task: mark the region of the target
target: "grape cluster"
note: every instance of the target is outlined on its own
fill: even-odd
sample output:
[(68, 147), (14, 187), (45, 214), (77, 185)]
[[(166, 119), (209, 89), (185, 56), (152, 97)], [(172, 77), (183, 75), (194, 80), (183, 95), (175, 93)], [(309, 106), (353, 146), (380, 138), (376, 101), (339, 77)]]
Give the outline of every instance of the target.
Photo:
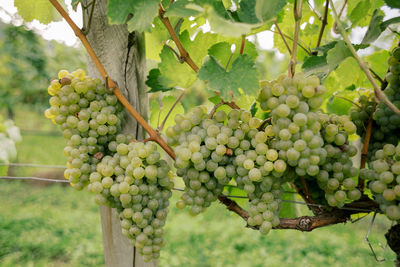
[(114, 152), (113, 156), (105, 156), (97, 166), (96, 171), (90, 174), (90, 183), (88, 187), (89, 191), (96, 194), (95, 201), (100, 205), (108, 205), (117, 209), (119, 216), (122, 229), (122, 233), (131, 239), (133, 244), (143, 256), (145, 261), (158, 258), (160, 254), (160, 249), (164, 246), (165, 242), (163, 238), (166, 219), (168, 213), (169, 199), (172, 195), (173, 182), (171, 181), (172, 175), (169, 166), (165, 160), (160, 159), (160, 154), (157, 150), (157, 146), (153, 143), (132, 142), (129, 136), (119, 134), (117, 139), (109, 144), (110, 151)]
[(386, 215), (389, 219), (397, 221), (400, 220), (400, 167), (400, 145), (396, 146), (387, 143), (381, 150), (376, 151), (375, 158), (377, 159), (369, 164), (369, 169), (364, 169), (360, 170), (360, 177), (370, 181), (368, 185), (371, 191), (375, 196), (376, 201), (380, 204), (380, 208)]
[(283, 75), (279, 77), (276, 81), (264, 83), (258, 98), (260, 105), (263, 110), (270, 111), (272, 118), (272, 124), (266, 127), (265, 132), (272, 137), (271, 144), (273, 148), (279, 151), (279, 159), (286, 161), (288, 165), (294, 168), (297, 176), (316, 176), (319, 172), (319, 163), (326, 155), (322, 147), (324, 143), (320, 133), (321, 127), (318, 116), (316, 112), (320, 107), (323, 100), (322, 96), (325, 91), (324, 87), (320, 85), (319, 79), (315, 76), (306, 77), (302, 74), (296, 74), (293, 78)]
[(224, 188), (236, 174), (236, 169), (233, 163), (233, 154), (237, 155), (242, 154), (249, 149), (251, 145), (246, 136), (253, 136), (259, 131), (255, 128), (261, 123), (258, 119), (252, 118), (250, 112), (246, 111), (232, 110), (228, 115), (222, 110), (216, 112), (214, 117), (210, 119), (205, 109), (201, 107), (196, 107), (192, 111), (185, 115), (178, 114), (175, 118), (176, 123), (173, 127), (169, 127), (166, 132), (167, 140), (170, 145), (175, 145), (177, 174), (182, 177), (186, 186), (185, 191), (181, 198), (177, 203), (177, 208), (183, 208), (186, 206), (191, 206), (190, 213), (195, 215), (200, 213), (214, 201), (222, 192)]
[[(393, 48), (392, 55), (388, 58), (389, 71), (386, 75), (386, 79), (388, 83), (385, 93), (388, 98), (396, 107), (400, 108), (400, 51), (400, 47)], [(373, 116), (374, 119), (379, 126), (383, 134), (387, 135), (385, 138), (390, 135), (394, 135), (396, 138), (400, 128), (400, 116), (394, 113), (384, 102), (380, 102), (377, 106)]]
[[(373, 98), (373, 92), (369, 91), (365, 91), (356, 101), (357, 106), (350, 108), (350, 116), (352, 120), (357, 127), (357, 134), (361, 137), (361, 141), (364, 141), (366, 132), (369, 122), (369, 120), (376, 104)], [(372, 122), (372, 130), (368, 148), (367, 161), (370, 162), (375, 160), (375, 155), (376, 151), (383, 148), (384, 144), (388, 143), (396, 145), (398, 141), (398, 134), (400, 134), (400, 130), (395, 130), (389, 133), (385, 133), (382, 129), (383, 129), (374, 119)]]
[(64, 153), (68, 158), (67, 168), (64, 173), (65, 177), (69, 180), (74, 188), (80, 190), (89, 184), (89, 174), (94, 171), (98, 162), (102, 155), (109, 155), (108, 143), (115, 140), (116, 134), (120, 133), (124, 118), (124, 112), (122, 106), (114, 95), (104, 87), (99, 79), (93, 79), (86, 76), (84, 70), (77, 70), (71, 73), (67, 71), (63, 70), (58, 73), (59, 80), (53, 80), (48, 88), (48, 93), (52, 96), (49, 101), (51, 107), (45, 111), (45, 116), (51, 119), (55, 124), (59, 125), (67, 142)]
[(353, 165), (352, 159), (357, 153), (357, 148), (348, 142), (348, 135), (354, 134), (356, 131), (356, 126), (350, 121), (349, 117), (345, 116), (329, 115), (319, 112), (319, 120), (322, 125), (322, 129), (321, 133), (325, 144), (323, 148), (326, 152), (326, 156), (321, 163), (321, 169), (317, 177), (318, 184), (325, 192), (325, 197), (329, 205), (332, 206), (342, 207), (347, 199), (352, 200), (358, 200), (361, 196), (361, 192), (356, 188), (357, 184), (356, 182), (358, 171)]

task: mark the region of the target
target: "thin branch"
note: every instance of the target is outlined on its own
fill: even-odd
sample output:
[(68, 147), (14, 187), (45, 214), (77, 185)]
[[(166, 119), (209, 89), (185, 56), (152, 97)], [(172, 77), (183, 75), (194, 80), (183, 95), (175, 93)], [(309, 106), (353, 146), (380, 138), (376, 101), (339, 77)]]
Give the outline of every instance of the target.
[(285, 37), (282, 33), (279, 26), (278, 25), (276, 21), (277, 20), (274, 20), (274, 24), (285, 45), (290, 55), (292, 54), (292, 52), (287, 42)]
[(242, 55), (244, 51), (245, 43), (246, 39), (246, 35), (242, 35), (241, 45), (240, 50), (240, 55)]
[(178, 103), (179, 102), (180, 102), (185, 93), (185, 91), (183, 91), (172, 106), (171, 107), (166, 116), (162, 122), (161, 125), (158, 130), (161, 131), (162, 131), (164, 127), (167, 120), (171, 113)]
[(316, 203), (313, 199), (309, 191), (308, 186), (304, 178), (302, 177), (301, 176), (300, 180), (305, 193), (306, 202), (309, 203), (315, 204)]
[(174, 48), (173, 48), (166, 43), (164, 45), (172, 51), (175, 55), (180, 63), (184, 63), (185, 61)]
[[(122, 104), (144, 129), (148, 133), (150, 137), (154, 138), (157, 143), (171, 156), (171, 158), (175, 159), (175, 154), (171, 147), (169, 146), (163, 138), (161, 138), (157, 131), (153, 129), (139, 113), (135, 109), (123, 95), (119, 89), (116, 83), (111, 79), (107, 79), (107, 86), (113, 89), (114, 94)], [(71, 27), (75, 34), (81, 41), (97, 68), (102, 77), (105, 79), (108, 75), (104, 67), (95, 53), (92, 47), (86, 37), (73, 21), (57, 0), (49, 0), (52, 4)]]
[(293, 77), (295, 73), (295, 69), (297, 61), (296, 61), (298, 42), (299, 34), (300, 30), (300, 26), (302, 14), (302, 8), (303, 0), (295, 0), (293, 10), (295, 22), (295, 28), (293, 41), (293, 45), (290, 63), (289, 64), (289, 77)]
[(174, 27), (174, 31), (177, 32), (178, 28), (182, 23), (184, 20), (183, 18), (180, 18), (177, 22)]
[(356, 106), (360, 109), (362, 109), (362, 107), (356, 103), (352, 101), (351, 100), (344, 97), (340, 96), (336, 94), (334, 94), (333, 97), (339, 98), (349, 102)]
[[(89, 16), (88, 23), (87, 28), (86, 26), (83, 30), (82, 28), (82, 32), (85, 36), (86, 35), (89, 33), (91, 25), (93, 15), (94, 11), (94, 7), (95, 7), (96, 0), (92, 0), (91, 5), (90, 15)], [(85, 10), (83, 10), (83, 13), (85, 13)]]
[[(328, 11), (329, 5), (329, 0), (326, 0), (325, 4), (324, 15), (324, 16), (322, 20), (321, 28), (319, 34), (317, 43), (316, 47), (319, 47), (321, 43), (324, 31), (327, 24)], [(316, 52), (313, 53), (317, 53), (317, 50)]]
[(182, 45), (175, 31), (170, 22), (169, 18), (164, 16), (165, 12), (165, 11), (160, 3), (159, 6), (159, 16), (161, 20), (167, 29), (172, 39), (175, 43), (180, 53), (180, 57), (184, 59), (185, 62), (197, 73), (199, 69), (197, 65), (194, 63), (189, 54)]
[(343, 39), (347, 45), (352, 54), (357, 61), (360, 67), (365, 74), (372, 85), (374, 89), (375, 96), (379, 101), (383, 101), (389, 108), (397, 114), (400, 115), (400, 110), (392, 103), (378, 86), (375, 81), (370, 72), (368, 67), (366, 65), (358, 55), (344, 29), (340, 21), (339, 20), (337, 13), (333, 5), (332, 0), (328, 0), (330, 1), (335, 20), (337, 23), (338, 29)]
[(375, 71), (374, 72), (372, 68), (369, 68), (369, 70), (375, 78), (376, 79), (381, 83), (381, 86), (384, 82), (384, 78), (383, 80)]
[[(369, 119), (365, 137), (364, 136), (364, 141), (361, 156), (360, 169), (361, 169), (365, 168), (370, 140), (372, 132), (373, 118), (373, 114), (376, 108), (376, 103), (375, 103)], [(362, 191), (363, 191), (365, 182), (364, 179), (360, 178), (360, 175), (358, 178), (358, 188)]]
[[(304, 50), (308, 55), (311, 55), (312, 53), (310, 49), (311, 48), (306, 47), (307, 45), (302, 42), (300, 38), (298, 41), (298, 46)], [(288, 35), (284, 33), (282, 33), (282, 35), (293, 42), (293, 38)], [(279, 33), (278, 31), (270, 30), (266, 30), (272, 32), (276, 34), (280, 34)]]
[(228, 59), (227, 63), (225, 67), (225, 70), (227, 70), (232, 58), (234, 53), (232, 52), (231, 51), (230, 57)]
[[(347, 4), (347, 0), (345, 0), (339, 12), (338, 18), (340, 19), (345, 8)], [(332, 28), (334, 29), (332, 30), (336, 33), (338, 33), (337, 28), (337, 22), (335, 21)]]
[(219, 107), (223, 105), (227, 105), (233, 109), (240, 109), (240, 107), (233, 101), (229, 102), (222, 100), (220, 101), (222, 102), (220, 102), (213, 107), (209, 114), (209, 118), (212, 118), (214, 114)]

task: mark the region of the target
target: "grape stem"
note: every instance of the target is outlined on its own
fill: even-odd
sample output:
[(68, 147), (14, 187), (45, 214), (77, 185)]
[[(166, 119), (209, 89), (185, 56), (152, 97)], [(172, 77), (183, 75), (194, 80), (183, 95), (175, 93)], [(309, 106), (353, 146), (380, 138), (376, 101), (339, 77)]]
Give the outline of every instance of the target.
[(302, 186), (304, 190), (305, 196), (305, 201), (308, 203), (316, 204), (314, 203), (316, 203), (313, 199), (309, 191), (308, 186), (304, 178), (302, 176), (300, 179)]
[[(322, 21), (321, 28), (319, 33), (318, 40), (316, 46), (317, 47), (319, 47), (321, 43), (324, 31), (327, 24), (328, 11), (329, 7), (329, 0), (326, 0), (325, 5), (324, 13)], [(316, 51), (312, 53), (315, 55), (317, 55), (318, 52)]]
[[(298, 46), (304, 50), (307, 54), (307, 55), (311, 55), (312, 54), (310, 48), (299, 38), (298, 42)], [(282, 33), (282, 37), (283, 36), (288, 39), (292, 41), (293, 41), (293, 38), (288, 35), (284, 33)], [(266, 30), (272, 32), (272, 33), (279, 34), (279, 32), (278, 31), (270, 30)]]
[(171, 107), (166, 116), (163, 120), (160, 127), (159, 126), (158, 131), (162, 131), (168, 118), (178, 103), (179, 102), (180, 102), (182, 98), (185, 94), (185, 91), (183, 91), (172, 106)]
[(244, 51), (245, 43), (246, 39), (246, 35), (242, 35), (241, 44), (240, 51), (240, 55), (242, 55)]
[[(171, 158), (175, 159), (176, 157), (174, 152), (164, 139), (160, 137), (159, 133), (150, 126), (146, 121), (135, 109), (122, 94), (117, 85), (112, 79), (107, 79), (107, 83), (108, 88), (112, 88), (114, 94), (122, 104), (128, 111), (154, 140), (156, 142), (166, 151)], [(96, 66), (104, 80), (108, 75), (104, 67), (95, 53), (92, 47), (86, 37), (79, 28), (73, 21), (57, 0), (49, 0), (51, 3), (57, 10), (64, 19), (65, 19), (72, 29), (77, 37), (80, 39), (83, 45)]]
[(264, 130), (264, 126), (273, 119), (271, 118), (273, 117), (269, 117), (269, 118), (264, 119), (258, 128), (259, 131)]
[(218, 108), (223, 105), (227, 105), (233, 109), (240, 109), (240, 107), (233, 101), (229, 102), (222, 100), (220, 101), (222, 102), (217, 103), (210, 112), (209, 114), (209, 118), (211, 119)]
[(392, 103), (378, 86), (371, 74), (368, 67), (366, 65), (363, 61), (358, 55), (350, 40), (345, 31), (342, 24), (339, 19), (338, 15), (334, 6), (332, 0), (329, 0), (331, 4), (331, 6), (338, 29), (343, 39), (347, 45), (347, 46), (358, 63), (360, 67), (365, 74), (372, 85), (374, 89), (375, 96), (378, 100), (383, 102), (393, 111), (397, 114), (400, 115), (400, 110)]
[(279, 26), (276, 21), (277, 20), (274, 20), (274, 24), (285, 45), (290, 55), (292, 54), (292, 52), (287, 42), (285, 37), (282, 33)]
[(293, 10), (295, 22), (295, 29), (294, 34), (292, 51), (291, 55), (291, 59), (289, 65), (289, 77), (293, 77), (295, 73), (295, 69), (297, 61), (296, 60), (298, 44), (299, 34), (300, 30), (300, 26), (302, 15), (302, 10), (303, 0), (295, 0)]
[(176, 45), (178, 49), (180, 54), (180, 58), (185, 62), (197, 73), (199, 69), (197, 65), (194, 63), (189, 54), (183, 46), (180, 41), (175, 31), (170, 22), (169, 18), (164, 16), (166, 11), (164, 9), (160, 3), (159, 5), (159, 17), (165, 26), (169, 33), (172, 39)]

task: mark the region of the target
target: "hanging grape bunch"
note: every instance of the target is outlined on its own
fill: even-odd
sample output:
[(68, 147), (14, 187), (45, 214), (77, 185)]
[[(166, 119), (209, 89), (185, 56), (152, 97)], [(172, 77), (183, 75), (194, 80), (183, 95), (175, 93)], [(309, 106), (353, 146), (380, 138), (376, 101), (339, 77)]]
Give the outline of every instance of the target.
[(364, 169), (360, 170), (360, 177), (369, 181), (368, 186), (373, 194), (375, 195), (375, 200), (380, 204), (380, 208), (386, 215), (390, 219), (395, 221), (400, 220), (400, 209), (399, 205), (400, 193), (400, 145), (395, 146), (391, 144), (387, 144), (380, 150), (376, 151), (375, 156), (376, 160), (369, 164), (369, 169)]
[(93, 79), (86, 76), (83, 70), (77, 70), (71, 73), (67, 71), (63, 70), (58, 73), (59, 80), (53, 80), (48, 88), (48, 93), (52, 96), (49, 101), (51, 107), (45, 111), (45, 116), (51, 119), (53, 123), (59, 125), (67, 142), (64, 153), (68, 158), (67, 167), (64, 174), (74, 188), (79, 190), (88, 185), (90, 173), (94, 171), (101, 155), (111, 154), (107, 148), (108, 142), (115, 140), (115, 135), (120, 132), (124, 119), (124, 111), (121, 105), (115, 96), (104, 87), (99, 79)]
[(361, 194), (360, 190), (356, 188), (357, 184), (357, 176), (358, 172), (357, 168), (353, 166), (352, 158), (357, 154), (357, 148), (349, 143), (348, 136), (356, 132), (356, 127), (347, 115), (339, 116), (333, 114), (329, 115), (319, 112), (320, 122), (322, 126), (322, 134), (325, 144), (323, 149), (326, 151), (326, 156), (321, 163), (321, 170), (317, 176), (318, 184), (325, 192), (325, 197), (329, 205), (332, 206), (342, 207), (347, 199), (353, 201), (360, 198)]
[(157, 150), (157, 145), (151, 142), (144, 143), (140, 142), (134, 142), (130, 136), (121, 134), (117, 136), (116, 141), (109, 143), (109, 150), (115, 154), (112, 156), (105, 156), (97, 166), (96, 171), (91, 173), (90, 178), (89, 191), (96, 194), (95, 201), (100, 205), (108, 205), (118, 210), (123, 234), (131, 239), (133, 244), (143, 256), (145, 261), (159, 258), (160, 254), (160, 249), (164, 246), (165, 242), (163, 238), (164, 234), (164, 227), (168, 213), (169, 199), (172, 195), (173, 182), (171, 181), (172, 173), (169, 166), (165, 160), (160, 159), (161, 155)]

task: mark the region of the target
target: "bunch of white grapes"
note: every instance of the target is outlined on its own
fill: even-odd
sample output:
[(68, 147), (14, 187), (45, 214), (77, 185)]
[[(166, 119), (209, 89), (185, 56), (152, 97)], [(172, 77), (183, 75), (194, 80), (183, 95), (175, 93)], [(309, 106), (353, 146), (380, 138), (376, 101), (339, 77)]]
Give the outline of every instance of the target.
[(342, 207), (347, 199), (354, 201), (361, 197), (361, 193), (357, 187), (357, 176), (358, 172), (357, 168), (353, 166), (352, 158), (357, 154), (357, 148), (348, 142), (348, 136), (356, 132), (356, 127), (348, 116), (327, 115), (319, 112), (319, 120), (322, 125), (322, 134), (325, 144), (323, 148), (326, 152), (326, 155), (321, 163), (321, 170), (317, 176), (318, 184), (325, 192), (325, 198), (330, 206)]
[(360, 170), (360, 177), (369, 181), (368, 186), (375, 197), (376, 201), (380, 204), (380, 208), (390, 220), (396, 221), (400, 220), (400, 167), (400, 145), (395, 146), (391, 144), (387, 144), (381, 149), (375, 152), (375, 158), (377, 159), (369, 164), (369, 169), (364, 169)]
[(172, 195), (173, 181), (171, 180), (172, 174), (169, 166), (165, 160), (160, 159), (160, 154), (157, 150), (157, 145), (151, 142), (144, 143), (140, 142), (132, 142), (128, 136), (122, 135), (118, 135), (116, 141), (109, 144), (110, 150), (116, 153), (112, 156), (105, 156), (97, 166), (96, 171), (91, 173), (90, 178), (89, 191), (97, 194), (95, 198), (96, 202), (100, 205), (110, 205), (118, 210), (123, 234), (131, 239), (132, 243), (143, 256), (145, 261), (159, 258), (160, 254), (160, 249), (165, 245), (164, 234), (164, 227), (168, 213), (169, 199)]
[(83, 70), (77, 70), (71, 73), (67, 71), (63, 70), (58, 73), (59, 80), (53, 80), (48, 88), (48, 92), (51, 96), (49, 103), (52, 106), (45, 111), (45, 116), (51, 119), (53, 123), (59, 125), (67, 142), (64, 153), (68, 158), (67, 168), (65, 172), (65, 176), (71, 183), (73, 187), (80, 190), (89, 184), (89, 174), (96, 169), (96, 165), (101, 156), (109, 154), (108, 143), (114, 140), (116, 135), (120, 132), (124, 119), (124, 113), (123, 108), (115, 96), (104, 87), (99, 79), (93, 79), (87, 76)]
[(302, 74), (296, 74), (293, 78), (283, 75), (279, 77), (276, 81), (262, 83), (262, 87), (258, 99), (263, 110), (270, 111), (272, 118), (272, 124), (266, 127), (265, 131), (267, 135), (272, 137), (270, 142), (272, 147), (278, 151), (279, 159), (286, 161), (288, 165), (295, 169), (296, 174), (301, 177), (306, 176), (316, 176), (320, 171), (319, 165), (321, 158), (325, 157), (325, 153), (323, 149), (324, 142), (320, 133), (321, 127), (316, 111), (320, 108), (325, 90), (316, 76), (312, 76), (306, 77)]

